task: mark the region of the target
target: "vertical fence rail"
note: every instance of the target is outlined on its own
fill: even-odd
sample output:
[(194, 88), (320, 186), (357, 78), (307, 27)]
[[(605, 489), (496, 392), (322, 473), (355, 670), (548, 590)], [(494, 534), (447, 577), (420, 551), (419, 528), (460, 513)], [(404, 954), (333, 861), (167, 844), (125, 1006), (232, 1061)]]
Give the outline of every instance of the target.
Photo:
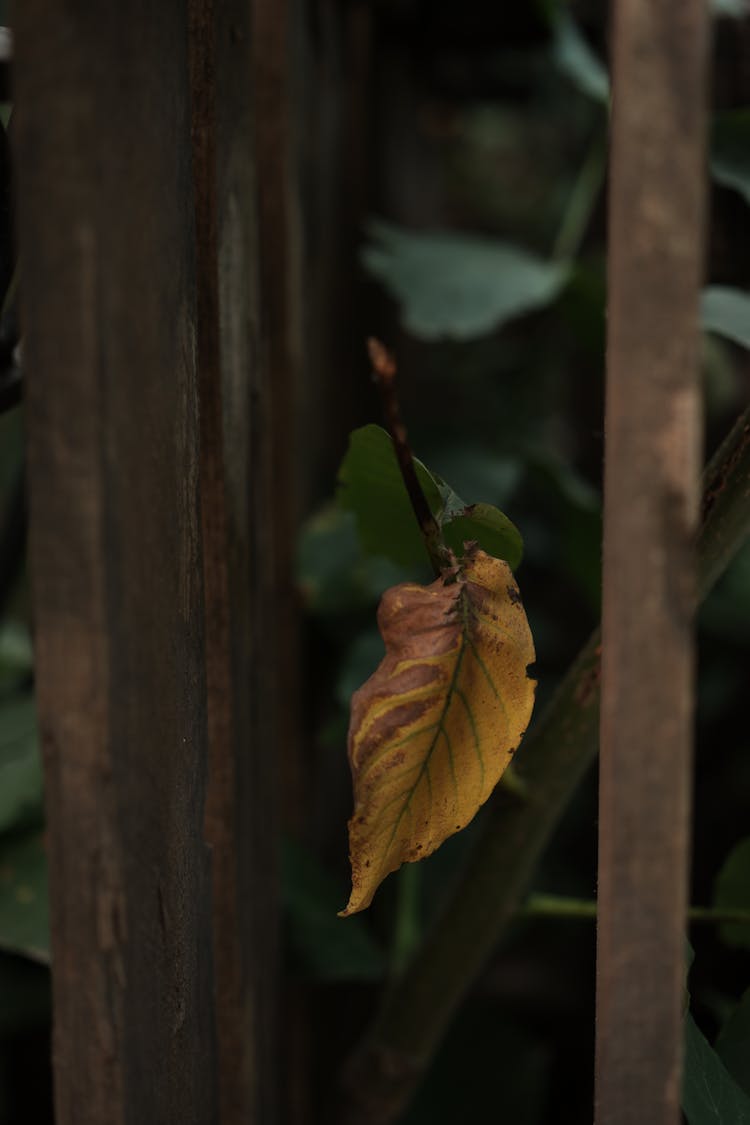
[(127, 12), (111, 0), (55, 6), (40, 0), (26, 0), (16, 7), (16, 134), (30, 489), (30, 538), (39, 712), (44, 758), (51, 885), (56, 1120), (59, 1125), (169, 1123), (208, 1125), (216, 1120), (209, 870), (203, 832), (206, 763), (204, 616), (198, 491), (199, 441), (187, 6), (175, 0), (130, 6)]
[(277, 1119), (277, 971), (278, 965), (277, 840), (277, 711), (283, 694), (277, 681), (278, 653), (285, 643), (274, 571), (276, 515), (286, 499), (274, 485), (272, 467), (279, 436), (270, 423), (270, 397), (273, 380), (283, 381), (284, 372), (271, 372), (259, 346), (258, 239), (257, 227), (251, 6), (238, 0), (191, 0), (191, 65), (194, 165), (196, 189), (196, 247), (201, 419), (201, 490), (206, 602), (206, 647), (210, 765), (205, 825), (212, 863), (219, 1094), (222, 1125), (272, 1125)]
[(598, 1125), (678, 1125), (679, 1112), (693, 705), (693, 648), (691, 624), (695, 595), (694, 541), (698, 510), (700, 425), (698, 299), (702, 271), (705, 181), (704, 131), (708, 32), (705, 0), (615, 0), (614, 11), (613, 115), (608, 276), (609, 295), (606, 429), (597, 1018), (596, 1114)]

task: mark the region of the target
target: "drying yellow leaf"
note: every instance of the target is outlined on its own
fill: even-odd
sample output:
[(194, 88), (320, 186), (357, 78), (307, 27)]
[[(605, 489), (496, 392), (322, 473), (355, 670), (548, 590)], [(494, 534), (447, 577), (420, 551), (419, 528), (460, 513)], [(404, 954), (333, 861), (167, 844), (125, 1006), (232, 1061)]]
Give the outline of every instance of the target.
[(475, 549), (456, 570), (427, 586), (405, 583), (388, 590), (381, 601), (377, 620), (387, 652), (376, 672), (352, 697), (348, 750), (354, 785), (354, 813), (349, 825), (352, 891), (344, 916), (367, 908), (380, 882), (404, 862), (418, 860), (432, 853), (446, 838), (467, 825), (495, 787), (525, 732), (533, 707), (535, 683), (526, 673), (536, 654), (516, 583), (507, 564)]

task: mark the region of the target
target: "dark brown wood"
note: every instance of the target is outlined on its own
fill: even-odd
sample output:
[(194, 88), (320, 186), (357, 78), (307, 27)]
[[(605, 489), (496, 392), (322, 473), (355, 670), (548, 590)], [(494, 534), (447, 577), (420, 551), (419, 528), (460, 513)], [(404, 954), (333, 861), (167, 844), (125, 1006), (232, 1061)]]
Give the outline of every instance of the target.
[(677, 6), (666, 0), (616, 0), (614, 7), (614, 76), (608, 277), (609, 291), (606, 429), (597, 1016), (596, 1118), (599, 1125), (675, 1125), (679, 1122), (693, 707), (693, 648), (691, 624), (695, 593), (694, 538), (698, 513), (700, 428), (698, 298), (703, 262), (707, 24), (705, 0), (689, 0)]
[(222, 1125), (274, 1124), (277, 1111), (277, 816), (276, 704), (284, 696), (277, 685), (279, 624), (273, 566), (276, 507), (284, 498), (271, 493), (275, 435), (269, 424), (271, 373), (262, 360), (259, 343), (253, 111), (251, 8), (234, 0), (191, 0), (191, 61), (195, 174), (201, 422), (201, 488), (206, 598), (206, 642), (210, 763), (206, 832), (212, 851), (219, 1083)]
[(203, 592), (198, 494), (198, 421), (187, 7), (176, 0), (132, 4), (25, 1), (16, 8), (16, 154), (23, 271), (22, 313), (26, 371), (32, 567), (39, 711), (44, 757), (51, 887), (56, 1121), (61, 1125), (142, 1125), (147, 1122), (208, 1125), (216, 1120), (209, 867), (203, 832), (206, 759)]
[[(258, 224), (258, 278), (260, 290), (259, 362), (265, 372), (269, 388), (268, 419), (274, 434), (272, 472), (276, 499), (273, 532), (279, 638), (279, 675), (288, 698), (299, 698), (299, 649), (295, 588), (293, 580), (298, 483), (307, 459), (298, 439), (304, 427), (297, 410), (302, 381), (303, 342), (302, 313), (302, 240), (299, 189), (298, 135), (294, 116), (303, 83), (296, 64), (298, 42), (295, 38), (305, 14), (303, 0), (253, 0), (251, 30), (256, 168), (263, 171), (257, 175)], [(287, 706), (279, 715), (278, 748), (282, 780), (283, 815), (287, 827), (300, 830), (309, 782), (303, 762), (297, 708)]]
[[(299, 438), (313, 423), (303, 396), (302, 235), (299, 114), (304, 82), (301, 37), (309, 12), (308, 0), (252, 0), (250, 8), (258, 219), (257, 253), (260, 321), (258, 362), (268, 381), (268, 424), (273, 434), (272, 471), (274, 495), (273, 548), (275, 580), (274, 612), (277, 643), (276, 682), (283, 685), (276, 729), (275, 756), (281, 773), (280, 800), (284, 828), (299, 838), (304, 833), (311, 783), (309, 746), (301, 722), (300, 662), (301, 658), (297, 601), (294, 579), (294, 542), (299, 513), (300, 483), (311, 462)], [(293, 1125), (311, 1120), (310, 1039), (311, 1023), (305, 984), (291, 980), (283, 993), (283, 1077), (280, 1118)]]

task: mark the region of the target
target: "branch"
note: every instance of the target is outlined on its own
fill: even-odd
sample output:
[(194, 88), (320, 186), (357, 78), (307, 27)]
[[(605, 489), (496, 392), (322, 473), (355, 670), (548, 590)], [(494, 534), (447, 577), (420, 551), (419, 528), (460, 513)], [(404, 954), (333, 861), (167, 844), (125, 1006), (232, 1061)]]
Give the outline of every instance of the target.
[[(597, 916), (597, 901), (592, 899), (580, 899), (550, 894), (535, 893), (528, 896), (519, 913), (527, 917), (539, 917), (559, 919), (586, 919), (595, 920)], [(699, 924), (722, 925), (730, 923), (735, 924), (750, 924), (750, 910), (692, 906), (688, 910), (688, 920), (690, 924)]]
[(401, 414), (395, 382), (397, 367), (393, 356), (379, 340), (370, 337), (367, 344), (374, 379), (380, 393), (387, 427), (394, 444), (394, 449), (405, 486), (436, 576), (440, 576), (445, 567), (452, 564), (442, 540), (440, 530), (430, 508), (418, 478), (405, 426)]
[[(513, 765), (528, 793), (523, 801), (499, 786), (489, 803), (482, 833), (462, 879), (437, 924), (389, 994), (369, 1034), (349, 1060), (343, 1078), (342, 1125), (385, 1125), (395, 1122), (412, 1097), (461, 1000), (488, 959), (509, 921), (519, 908), (535, 868), (568, 803), (598, 752), (600, 633), (596, 629), (519, 750)], [(703, 599), (750, 533), (750, 408), (740, 418), (704, 473), (703, 521), (698, 540), (698, 588)]]

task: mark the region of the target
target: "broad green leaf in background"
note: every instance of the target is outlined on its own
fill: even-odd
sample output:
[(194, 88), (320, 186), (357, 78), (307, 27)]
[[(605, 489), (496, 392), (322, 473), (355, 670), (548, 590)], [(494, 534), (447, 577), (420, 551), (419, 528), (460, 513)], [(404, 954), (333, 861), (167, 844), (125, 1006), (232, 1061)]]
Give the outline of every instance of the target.
[(20, 672), (29, 672), (33, 666), (33, 651), (31, 639), (27, 627), (19, 622), (6, 621), (0, 625), (0, 668)]
[(346, 614), (376, 604), (385, 589), (411, 576), (404, 567), (399, 567), (384, 556), (365, 554), (360, 541), (355, 514), (329, 502), (306, 521), (299, 535), (296, 564), (296, 581), (306, 608), (313, 613), (324, 615)]
[[(725, 861), (717, 877), (714, 887), (714, 907), (721, 910), (736, 910), (750, 911), (750, 836), (740, 841), (733, 849)], [(719, 933), (726, 944), (735, 947), (750, 949), (750, 923), (738, 922), (726, 922), (719, 927)]]
[(382, 638), (378, 630), (374, 626), (359, 634), (349, 647), (343, 658), (340, 671), (336, 683), (336, 696), (339, 703), (348, 710), (353, 693), (373, 674), (384, 656), (384, 647)]
[[(341, 506), (355, 514), (361, 545), (367, 553), (384, 556), (402, 566), (417, 563), (429, 565), (427, 553), (398, 465), (391, 438), (381, 427), (369, 425), (354, 431), (350, 436), (349, 448), (340, 468), (337, 498)], [(512, 522), (496, 508), (486, 504), (468, 505), (443, 481), (433, 475), (420, 461), (415, 461), (417, 474), (427, 501), (448, 545), (460, 556), (465, 541), (476, 541), (483, 550), (495, 557), (505, 559), (514, 570), (519, 564), (523, 553), (521, 537)]]
[[(443, 478), (450, 479), (460, 493), (471, 496), (472, 500), (498, 505), (506, 505), (519, 485), (522, 475), (522, 463), (519, 455), (499, 455), (477, 444), (448, 444), (438, 441), (430, 446), (428, 462), (436, 467)], [(432, 473), (437, 478), (437, 474), (433, 468)]]
[(689, 1013), (685, 1021), (685, 1053), (682, 1106), (689, 1125), (750, 1125), (750, 1100), (739, 1085), (734, 1080), (717, 1053), (709, 1044)]
[(723, 1026), (716, 1041), (716, 1050), (728, 1071), (744, 1091), (750, 1097), (750, 989), (747, 989), (735, 1010)]
[(317, 978), (328, 980), (377, 980), (385, 975), (385, 957), (362, 919), (353, 919), (348, 925), (335, 915), (341, 900), (341, 886), (307, 851), (290, 840), (285, 840), (282, 852), (282, 895), (288, 922), (289, 939), (294, 950), (305, 967)]
[(349, 756), (354, 788), (354, 812), (349, 824), (352, 891), (344, 916), (367, 908), (383, 878), (403, 864), (424, 858), (472, 820), (503, 774), (526, 729), (533, 706), (535, 684), (526, 671), (535, 658), (533, 643), (517, 587), (507, 564), (476, 550), (455, 574), (449, 572), (427, 587), (407, 582), (388, 591), (381, 601), (377, 620), (387, 653), (374, 675), (353, 695), (349, 736)]
[(747, 0), (711, 0), (710, 6), (714, 16), (719, 18), (723, 17), (727, 18), (742, 19), (750, 14), (750, 5)]
[[(42, 823), (42, 771), (38, 752), (35, 707), (32, 696), (8, 701), (0, 705), (0, 833), (31, 823)], [(0, 862), (2, 862), (4, 844), (0, 839)]]
[[(750, 350), (750, 293), (730, 287), (718, 286), (709, 286), (702, 291), (701, 298), (700, 314), (702, 329), (724, 337)], [(750, 132), (747, 140), (750, 145)]]
[[(589, 45), (567, 8), (562, 4), (547, 4), (548, 15), (553, 31), (553, 58), (556, 65), (580, 90), (594, 100), (607, 104), (610, 96), (610, 80), (607, 68)], [(747, 0), (711, 0), (711, 7), (714, 17), (744, 18), (750, 11)]]
[(382, 222), (373, 222), (369, 229), (371, 241), (362, 254), (364, 267), (382, 282), (399, 304), (405, 328), (416, 336), (428, 340), (447, 338), (467, 340), (492, 332), (509, 320), (550, 304), (557, 297), (568, 277), (569, 270), (567, 264), (547, 261), (506, 242), (445, 232), (430, 233), (411, 231)]
[(553, 58), (557, 67), (584, 93), (595, 100), (607, 104), (609, 100), (610, 88), (609, 76), (606, 68), (588, 44), (575, 22), (565, 9), (560, 9), (554, 20)]
[(0, 948), (23, 954), (38, 961), (47, 962), (49, 957), (48, 883), (46, 858), (41, 833), (35, 833), (5, 838), (0, 849)]
[(713, 120), (711, 134), (711, 169), (714, 179), (719, 183), (738, 191), (750, 204), (750, 108), (741, 108), (717, 113)]

